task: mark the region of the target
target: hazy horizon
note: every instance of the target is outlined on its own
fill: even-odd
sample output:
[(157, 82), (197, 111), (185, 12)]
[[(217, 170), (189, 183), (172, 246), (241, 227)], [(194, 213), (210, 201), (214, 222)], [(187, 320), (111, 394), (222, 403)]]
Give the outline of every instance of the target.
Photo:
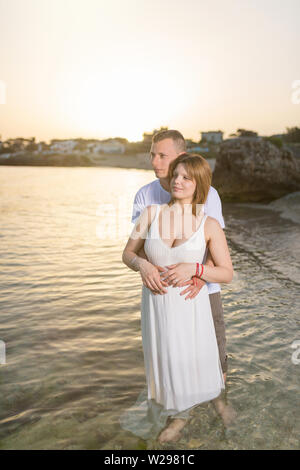
[[(7, 137), (5, 140), (1, 134), (0, 135), (0, 141), (3, 141), (19, 139), (26, 139), (31, 140), (34, 136), (36, 140), (36, 142), (45, 142), (46, 144), (51, 142), (51, 140), (80, 140), (78, 139), (87, 140), (100, 140), (125, 138), (126, 140), (126, 137), (122, 136), (111, 136), (103, 137), (105, 138), (95, 136), (87, 137), (78, 136), (68, 137), (63, 137), (59, 138), (53, 137), (49, 139), (39, 139), (35, 136), (34, 135), (25, 137), (21, 135), (17, 135), (13, 137)], [(192, 138), (188, 136), (184, 136), (185, 140), (192, 140), (197, 143), (200, 143), (200, 136), (199, 134), (199, 139), (192, 139)], [(263, 137), (269, 137), (269, 136), (258, 133), (258, 136)], [(131, 140), (127, 139), (129, 143), (134, 143), (139, 141)], [(223, 139), (231, 138), (230, 137), (228, 133), (228, 136), (223, 135)], [(140, 141), (143, 141), (142, 137)], [(286, 132), (281, 132), (284, 133)]]
[(52, 139), (100, 139), (122, 137), (132, 141), (142, 140), (142, 134), (164, 126), (180, 130), (186, 138), (199, 141), (201, 132), (221, 129), (225, 139), (239, 128), (256, 131), (260, 136), (287, 132), (285, 128), (300, 125), (300, 105), (292, 101), (292, 86), (300, 77), (300, 63), (298, 47), (300, 40), (298, 21), (300, 14), (300, 1), (288, 0), (284, 3), (278, 0), (213, 1), (185, 0), (126, 0), (45, 0), (41, 2), (37, 0), (0, 0), (0, 81), (5, 87), (5, 102), (0, 105), (0, 134), (3, 140), (20, 137), (48, 142)]

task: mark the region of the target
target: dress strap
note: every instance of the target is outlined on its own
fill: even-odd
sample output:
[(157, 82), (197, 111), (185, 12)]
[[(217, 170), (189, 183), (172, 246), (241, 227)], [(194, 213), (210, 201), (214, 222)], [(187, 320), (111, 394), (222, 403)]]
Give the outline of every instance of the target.
[(200, 224), (200, 227), (202, 225), (204, 227), (205, 222), (208, 216), (207, 214), (204, 214), (202, 220)]
[(152, 223), (152, 227), (153, 227), (156, 233), (156, 235), (159, 234), (158, 229), (158, 220), (161, 207), (161, 205), (160, 204), (156, 204), (156, 210), (154, 218)]
[(156, 207), (155, 220), (157, 220), (160, 210), (161, 206), (160, 204), (156, 204), (157, 208)]
[(208, 216), (207, 214), (203, 214), (203, 216), (200, 224), (198, 229), (197, 229), (196, 233), (200, 233), (199, 234), (204, 236), (204, 228), (205, 222)]

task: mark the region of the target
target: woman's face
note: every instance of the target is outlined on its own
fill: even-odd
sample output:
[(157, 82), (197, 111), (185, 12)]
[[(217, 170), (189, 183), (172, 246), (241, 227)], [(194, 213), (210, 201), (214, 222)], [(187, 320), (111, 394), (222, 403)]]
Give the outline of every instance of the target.
[(180, 163), (174, 168), (173, 176), (170, 183), (171, 195), (177, 199), (192, 199), (196, 188), (196, 184), (194, 180), (189, 176), (185, 168), (184, 164)]

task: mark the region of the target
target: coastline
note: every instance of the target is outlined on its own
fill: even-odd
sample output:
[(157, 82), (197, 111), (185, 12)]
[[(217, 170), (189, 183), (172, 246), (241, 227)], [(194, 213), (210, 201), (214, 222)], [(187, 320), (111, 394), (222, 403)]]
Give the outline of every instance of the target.
[[(80, 154), (53, 154), (49, 155), (41, 154), (21, 154), (6, 158), (0, 158), (0, 166), (31, 166), (74, 167), (107, 167), (116, 168), (153, 170), (148, 153), (142, 153), (126, 155), (122, 154), (97, 154), (97, 156), (88, 155), (85, 153)], [(207, 158), (213, 172), (215, 163), (215, 158)]]
[(93, 166), (108, 167), (129, 168), (138, 169), (153, 170), (151, 164), (148, 153), (143, 154), (129, 155), (111, 155), (103, 154), (97, 161)]
[(21, 154), (15, 154), (11, 157), (5, 158), (0, 158), (0, 165), (11, 166), (62, 166), (66, 167), (70, 166), (109, 167), (127, 168), (153, 170), (150, 162), (148, 153), (133, 154), (129, 155), (119, 154), (105, 154), (89, 155), (85, 153), (55, 154), (33, 154), (23, 153)]

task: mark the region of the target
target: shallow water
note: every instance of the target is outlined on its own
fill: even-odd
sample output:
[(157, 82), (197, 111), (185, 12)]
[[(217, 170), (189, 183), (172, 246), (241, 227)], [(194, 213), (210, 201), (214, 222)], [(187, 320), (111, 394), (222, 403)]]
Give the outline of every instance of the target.
[(234, 282), (221, 288), (226, 326), (229, 366), (225, 398), (237, 412), (235, 423), (226, 429), (210, 402), (192, 410), (192, 419), (183, 431), (183, 437), (178, 443), (161, 446), (154, 440), (145, 441), (121, 429), (119, 415), (133, 404), (145, 386), (143, 355), (140, 331), (140, 306), (141, 284), (139, 274), (129, 270), (121, 261), (121, 254), (130, 231), (131, 204), (137, 188), (155, 179), (151, 171), (102, 168), (10, 167), (1, 166), (0, 171), (0, 258), (1, 312), (0, 339), (6, 344), (6, 364), (0, 365), (0, 449), (295, 449), (300, 447), (299, 392), (300, 364), (292, 362), (293, 342), (300, 340), (299, 303), (299, 279), (300, 226), (293, 217), (299, 208), (298, 195), (282, 198), (276, 205), (238, 204), (223, 204), (227, 237), (235, 270)]

